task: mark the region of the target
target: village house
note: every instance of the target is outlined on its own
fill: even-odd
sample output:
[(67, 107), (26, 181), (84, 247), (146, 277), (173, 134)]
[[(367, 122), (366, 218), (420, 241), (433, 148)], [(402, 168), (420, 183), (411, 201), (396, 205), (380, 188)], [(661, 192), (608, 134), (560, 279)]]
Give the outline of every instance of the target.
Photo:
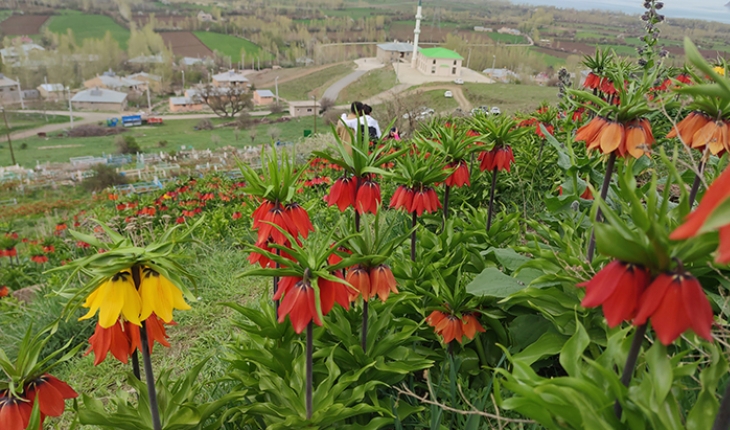
[(0, 101), (3, 105), (8, 104), (20, 103), (21, 97), (20, 87), (18, 82), (7, 77), (0, 73)]
[(0, 58), (3, 64), (12, 64), (16, 62), (20, 59), (21, 55), (24, 57), (28, 57), (29, 54), (34, 51), (46, 51), (43, 47), (34, 43), (26, 43), (21, 45), (20, 44), (20, 49), (16, 49), (16, 47), (12, 46), (4, 49), (0, 49)]
[(230, 70), (223, 73), (216, 74), (212, 76), (212, 82), (214, 86), (218, 87), (241, 86), (247, 85), (249, 81), (247, 78), (240, 73), (238, 73), (234, 70)]
[(127, 94), (125, 93), (103, 88), (93, 88), (78, 92), (71, 100), (74, 109), (82, 109), (104, 111), (113, 111), (120, 112), (126, 109), (127, 103)]
[(443, 77), (445, 76), (460, 77), (463, 59), (463, 57), (454, 51), (445, 48), (437, 47), (432, 48), (420, 48), (418, 54), (416, 67), (421, 73), (426, 75)]
[(39, 92), (42, 99), (49, 101), (65, 100), (65, 87), (61, 84), (55, 83), (57, 84), (42, 84), (36, 88)]
[(521, 35), (521, 34), (520, 30), (515, 29), (506, 27), (503, 27), (496, 31), (500, 34), (509, 34), (517, 36)]
[(503, 69), (495, 68), (490, 68), (488, 69), (484, 69), (482, 73), (496, 82), (506, 83), (510, 83), (519, 80), (519, 75), (516, 73), (510, 70), (502, 68)]
[(489, 27), (479, 26), (475, 26), (474, 29), (475, 32), (493, 32), (493, 29)]
[(144, 85), (149, 87), (152, 89), (159, 89), (162, 83), (162, 79), (160, 76), (143, 72), (133, 74), (129, 75), (125, 78), (129, 79), (144, 83)]
[(263, 106), (273, 104), (275, 100), (275, 94), (269, 90), (256, 90), (253, 94), (253, 102), (255, 106)]
[(201, 9), (197, 15), (197, 19), (202, 22), (210, 22), (214, 21), (212, 14), (203, 12)]
[(318, 114), (319, 109), (320, 105), (319, 102), (313, 101), (293, 101), (289, 103), (289, 113), (291, 117), (296, 117), (309, 116)]
[(171, 113), (184, 112), (195, 112), (203, 110), (206, 106), (198, 95), (196, 90), (188, 88), (182, 96), (178, 97), (171, 97), (169, 100), (169, 108)]
[(108, 71), (84, 82), (84, 87), (91, 89), (92, 88), (101, 88), (127, 92), (132, 91), (142, 91), (146, 90), (146, 83), (138, 80), (122, 77), (118, 77), (113, 71)]
[(406, 43), (396, 41), (389, 43), (377, 44), (377, 52), (376, 56), (379, 61), (385, 64), (396, 62), (410, 62), (413, 54), (413, 45), (410, 43)]

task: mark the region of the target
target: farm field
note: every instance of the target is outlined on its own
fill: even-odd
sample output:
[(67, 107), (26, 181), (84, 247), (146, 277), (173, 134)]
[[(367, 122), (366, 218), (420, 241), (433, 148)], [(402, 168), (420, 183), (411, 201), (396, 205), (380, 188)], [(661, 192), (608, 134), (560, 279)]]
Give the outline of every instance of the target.
[(541, 102), (546, 101), (552, 103), (557, 102), (557, 88), (553, 87), (544, 87), (532, 85), (502, 84), (504, 83), (486, 84), (477, 84), (467, 83), (463, 85), (464, 96), (475, 106), (499, 106), (503, 114), (512, 114), (519, 111), (528, 112), (537, 108)]
[[(155, 20), (161, 25), (167, 27), (174, 27), (185, 21), (189, 17), (184, 15), (167, 15), (155, 14)], [(134, 15), (133, 20), (137, 25), (139, 27), (146, 25), (149, 20), (151, 15)]]
[[(227, 146), (242, 147), (246, 145), (258, 145), (271, 142), (271, 135), (275, 133), (282, 142), (297, 142), (303, 135), (304, 130), (313, 130), (313, 117), (306, 117), (285, 122), (270, 124), (260, 124), (252, 128), (257, 136), (251, 141), (249, 130), (241, 130), (236, 141), (235, 127), (226, 127), (197, 131), (193, 128), (201, 121), (197, 119), (170, 120), (161, 126), (146, 126), (130, 128), (120, 135), (134, 137), (143, 151), (152, 153), (161, 151), (166, 152), (180, 150), (182, 146), (189, 148), (213, 150)], [(50, 137), (46, 139), (35, 137), (14, 141), (15, 155), (19, 164), (28, 167), (34, 166), (37, 162), (67, 162), (70, 157), (106, 155), (116, 153), (115, 136), (105, 136), (101, 137), (67, 138)], [(318, 118), (318, 131), (327, 129), (322, 118)], [(213, 125), (220, 125), (228, 121), (212, 117)], [(164, 148), (159, 145), (159, 141), (166, 141)], [(27, 145), (26, 149), (18, 149), (23, 143)]]
[(385, 68), (375, 69), (368, 72), (355, 82), (344, 88), (338, 95), (337, 104), (347, 104), (356, 100), (364, 100), (370, 97), (381, 93), (388, 90), (397, 84), (395, 83), (396, 76), (392, 66), (386, 66)]
[(257, 45), (245, 39), (233, 36), (217, 33), (198, 31), (193, 33), (199, 40), (211, 50), (219, 52), (221, 55), (230, 57), (232, 62), (237, 63), (241, 61), (242, 51), (245, 50), (246, 54), (246, 60), (248, 64), (255, 59), (265, 60), (267, 61), (271, 59), (272, 55), (262, 49)]
[(42, 26), (48, 19), (50, 15), (13, 15), (0, 22), (0, 33), (4, 36), (34, 35), (39, 33)]
[(198, 58), (211, 57), (214, 52), (197, 37), (192, 32), (184, 31), (172, 31), (170, 32), (161, 32), (159, 33), (167, 46), (171, 49), (174, 55), (179, 56), (191, 57)]
[[(278, 84), (280, 97), (289, 101), (306, 100), (311, 95), (321, 96), (326, 88), (341, 78), (352, 72), (353, 68), (353, 64), (341, 64), (323, 69), (319, 71), (288, 82)], [(274, 90), (274, 86), (266, 88)]]
[(129, 38), (129, 31), (115, 22), (109, 17), (102, 15), (92, 15), (86, 14), (76, 11), (65, 10), (59, 15), (54, 15), (50, 20), (48, 24), (49, 30), (55, 33), (64, 34), (70, 29), (73, 33), (77, 42), (90, 38), (96, 39), (100, 39), (104, 38), (106, 33), (110, 32), (112, 36), (119, 44), (122, 49), (126, 49)]

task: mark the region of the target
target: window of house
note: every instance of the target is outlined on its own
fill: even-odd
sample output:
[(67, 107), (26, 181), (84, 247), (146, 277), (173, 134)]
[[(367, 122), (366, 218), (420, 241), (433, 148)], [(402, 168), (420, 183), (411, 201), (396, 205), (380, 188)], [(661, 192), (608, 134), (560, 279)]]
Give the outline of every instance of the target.
[(452, 74), (454, 75), (456, 74), (456, 70), (458, 70), (454, 67), (453, 69), (452, 67)]
[(431, 68), (431, 73), (434, 74), (436, 73), (436, 68), (434, 67)]
[(456, 66), (457, 65), (457, 61), (455, 60), (454, 59), (453, 65)]
[(306, 110), (308, 111), (306, 112), (312, 112), (312, 109), (310, 108)]
[(435, 65), (436, 64), (436, 60), (434, 59), (432, 63), (433, 64)]

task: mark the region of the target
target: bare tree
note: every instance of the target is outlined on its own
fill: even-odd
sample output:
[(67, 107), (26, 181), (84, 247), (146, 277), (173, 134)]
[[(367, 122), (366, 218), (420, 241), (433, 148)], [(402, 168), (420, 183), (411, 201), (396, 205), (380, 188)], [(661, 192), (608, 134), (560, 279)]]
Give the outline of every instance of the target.
[(273, 141), (277, 141), (282, 131), (278, 128), (273, 126), (268, 128), (267, 133), (271, 139)]
[(335, 106), (335, 104), (334, 100), (325, 97), (320, 100), (320, 114), (327, 112), (327, 111)]
[(214, 113), (221, 117), (228, 118), (232, 118), (244, 110), (252, 108), (252, 94), (243, 87), (234, 86), (226, 87), (217, 87), (209, 84), (202, 87), (196, 96), (205, 104), (212, 109)]
[(248, 135), (251, 140), (252, 146), (255, 142), (255, 141), (257, 134), (256, 128), (252, 128), (248, 131)]

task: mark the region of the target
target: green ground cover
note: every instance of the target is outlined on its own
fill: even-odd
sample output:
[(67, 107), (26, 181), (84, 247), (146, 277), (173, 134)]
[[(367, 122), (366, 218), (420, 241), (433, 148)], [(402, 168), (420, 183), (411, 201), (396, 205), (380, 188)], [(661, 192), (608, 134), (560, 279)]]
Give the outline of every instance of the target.
[(51, 17), (47, 25), (50, 31), (55, 33), (64, 34), (71, 28), (77, 42), (90, 38), (95, 39), (99, 39), (104, 38), (107, 31), (111, 32), (112, 37), (119, 42), (121, 48), (126, 49), (128, 40), (130, 35), (129, 31), (115, 22), (109, 16), (85, 14), (77, 11), (65, 10), (60, 13), (62, 14)]
[(446, 98), (444, 95), (446, 90), (433, 90), (424, 92), (422, 95), (428, 108), (434, 109), (437, 113), (450, 114), (459, 106), (458, 102), (453, 98)]
[(519, 111), (530, 111), (536, 109), (542, 101), (557, 102), (557, 88), (551, 87), (544, 87), (529, 85), (505, 84), (498, 83), (492, 84), (480, 84), (466, 83), (463, 87), (465, 97), (475, 106), (498, 106), (504, 114), (510, 114)]
[[(292, 101), (297, 100), (307, 100), (311, 94), (321, 97), (324, 91), (330, 85), (353, 71), (352, 65), (342, 65), (336, 65), (291, 81), (279, 84), (279, 94), (281, 98)], [(269, 87), (273, 92), (275, 87)]]
[(241, 51), (245, 50), (247, 59), (258, 58), (268, 61), (272, 57), (271, 53), (265, 51), (259, 46), (254, 43), (247, 40), (233, 36), (210, 32), (201, 31), (197, 31), (193, 33), (209, 48), (218, 52), (225, 56), (230, 56), (233, 63), (241, 62)]
[[(45, 115), (41, 113), (30, 113), (10, 112), (6, 114), (11, 133), (24, 130), (44, 126), (42, 125), (69, 122), (69, 117), (64, 115)], [(0, 118), (0, 135), (5, 135), (8, 131), (2, 118)]]
[(326, 15), (332, 17), (349, 17), (355, 19), (363, 18), (368, 17), (373, 13), (373, 9), (368, 8), (349, 8), (340, 10), (330, 9), (321, 11)]
[[(276, 135), (282, 142), (297, 142), (303, 135), (304, 130), (313, 130), (313, 117), (306, 117), (276, 124), (261, 124), (252, 129), (256, 132), (255, 140), (251, 141), (248, 129), (239, 131), (237, 141), (234, 127), (227, 127), (198, 131), (193, 129), (200, 120), (196, 119), (167, 121), (163, 126), (147, 126), (131, 128), (122, 135), (134, 137), (144, 151), (148, 153), (178, 151), (183, 145), (188, 148), (205, 149), (214, 149), (226, 146), (241, 147), (252, 144), (257, 145), (271, 142), (271, 136)], [(116, 153), (115, 136), (105, 136), (103, 137), (69, 138), (50, 137), (46, 139), (35, 137), (14, 141), (15, 155), (18, 163), (31, 168), (37, 162), (68, 162), (70, 157), (89, 156)], [(322, 119), (318, 118), (318, 132), (327, 129)], [(227, 121), (212, 118), (213, 125), (220, 125)], [(159, 141), (167, 141), (165, 147), (160, 147)], [(23, 142), (27, 145), (26, 149), (19, 149)], [(5, 159), (4, 154), (0, 159)]]
[(340, 93), (337, 100), (338, 104), (348, 103), (354, 100), (363, 100), (388, 90), (396, 85), (396, 78), (394, 70), (390, 67), (376, 69), (368, 72), (358, 80), (344, 88)]
[(503, 34), (495, 32), (491, 32), (487, 35), (497, 43), (506, 44), (520, 44), (527, 43), (527, 39), (521, 35)]

